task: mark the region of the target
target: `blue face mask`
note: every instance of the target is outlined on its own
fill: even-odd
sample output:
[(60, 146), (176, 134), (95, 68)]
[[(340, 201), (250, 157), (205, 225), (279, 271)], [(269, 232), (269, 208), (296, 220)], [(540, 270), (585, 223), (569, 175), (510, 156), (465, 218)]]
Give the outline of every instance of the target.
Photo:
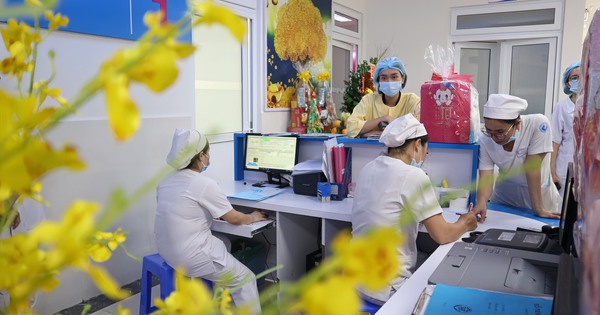
[(392, 97), (398, 94), (402, 89), (402, 83), (399, 81), (393, 81), (389, 82), (380, 82), (379, 85), (379, 91), (389, 97)]
[(416, 162), (415, 158), (413, 157), (411, 161), (411, 166), (419, 168), (421, 168), (423, 164), (424, 160), (423, 160), (420, 162)]
[[(210, 159), (206, 165), (200, 160), (200, 164), (201, 163), (203, 167), (202, 166), (201, 172), (203, 172), (207, 170), (209, 165), (210, 165)], [(207, 157), (209, 156), (206, 153)]]
[(518, 129), (514, 132), (513, 136), (512, 136), (508, 139), (506, 143), (505, 143), (502, 145), (507, 144), (511, 142), (516, 141), (516, 140), (518, 137), (519, 133), (519, 129)]
[(578, 92), (579, 84), (579, 80), (571, 80), (573, 81), (569, 81), (570, 88), (569, 89), (571, 93), (577, 94)]

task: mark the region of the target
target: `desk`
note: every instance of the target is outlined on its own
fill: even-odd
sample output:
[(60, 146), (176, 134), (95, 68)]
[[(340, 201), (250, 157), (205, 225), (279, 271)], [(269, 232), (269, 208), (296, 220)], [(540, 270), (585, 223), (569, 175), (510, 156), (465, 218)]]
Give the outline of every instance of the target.
[[(436, 250), (420, 267), (384, 305), (376, 314), (378, 315), (393, 314), (411, 314), (421, 292), (428, 283), (428, 279), (435, 270), (441, 261), (443, 260), (454, 243), (448, 243), (450, 244), (440, 245)], [(477, 231), (484, 231), (491, 228), (510, 229), (514, 229), (517, 227), (527, 227), (540, 228), (547, 223), (536, 220), (509, 213), (493, 210), (494, 205), (490, 203), (490, 207), (488, 210), (486, 222), (478, 225)], [(468, 236), (469, 232), (464, 235)]]
[[(258, 209), (272, 211), (276, 213), (277, 226), (276, 231), (277, 246), (276, 253), (277, 264), (282, 264), (285, 268), (278, 270), (278, 278), (282, 281), (290, 281), (298, 279), (305, 273), (305, 256), (317, 249), (318, 231), (321, 230), (322, 242), (326, 249), (335, 235), (340, 231), (346, 228), (351, 229), (351, 216), (353, 199), (347, 198), (341, 201), (332, 201), (328, 203), (320, 203), (316, 197), (297, 195), (288, 186), (284, 192), (268, 199), (258, 202), (229, 198), (230, 202), (237, 208), (242, 207), (252, 210)], [(436, 250), (404, 284), (400, 289), (380, 310), (377, 314), (410, 314), (422, 290), (427, 284), (428, 279), (453, 245), (451, 243), (439, 246)], [(551, 222), (543, 222), (541, 218), (535, 219), (513, 214), (518, 212), (511, 208), (490, 203), (486, 222), (478, 225), (477, 231), (484, 231), (490, 228), (511, 229), (518, 227), (539, 228), (548, 223), (558, 225), (558, 219)], [(228, 195), (252, 188), (250, 181), (245, 186), (243, 181), (232, 181), (220, 184), (224, 193)]]
[[(332, 239), (343, 229), (351, 229), (352, 198), (347, 198), (341, 201), (332, 201), (328, 203), (321, 203), (314, 197), (294, 194), (292, 187), (286, 187), (283, 192), (270, 198), (258, 202), (232, 198), (227, 198), (237, 210), (263, 210), (276, 212), (276, 244), (275, 248), (276, 262), (285, 267), (277, 271), (277, 278), (281, 281), (295, 281), (306, 273), (306, 255), (319, 249), (320, 245), (325, 245), (326, 257)], [(244, 181), (232, 181), (219, 184), (226, 196), (252, 188), (250, 180), (245, 186)], [(319, 244), (319, 233), (321, 237), (321, 244)]]

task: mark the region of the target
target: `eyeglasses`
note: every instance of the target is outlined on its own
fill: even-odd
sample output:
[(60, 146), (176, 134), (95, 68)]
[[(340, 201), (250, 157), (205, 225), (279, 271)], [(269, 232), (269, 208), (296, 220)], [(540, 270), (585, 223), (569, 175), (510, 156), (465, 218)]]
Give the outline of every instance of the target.
[(482, 133), (486, 136), (498, 139), (499, 140), (504, 140), (505, 138), (512, 129), (513, 128), (515, 124), (514, 124), (505, 132), (492, 132), (488, 131), (484, 126), (481, 130)]

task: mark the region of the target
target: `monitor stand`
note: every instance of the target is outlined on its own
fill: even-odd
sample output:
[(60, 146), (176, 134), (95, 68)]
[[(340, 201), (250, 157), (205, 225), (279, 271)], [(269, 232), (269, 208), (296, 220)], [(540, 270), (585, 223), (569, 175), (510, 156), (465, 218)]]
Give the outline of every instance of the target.
[(289, 186), (289, 184), (285, 182), (282, 181), (282, 177), (281, 174), (268, 172), (267, 174), (268, 178), (268, 182), (269, 184), (278, 185), (277, 188), (284, 188), (288, 186)]

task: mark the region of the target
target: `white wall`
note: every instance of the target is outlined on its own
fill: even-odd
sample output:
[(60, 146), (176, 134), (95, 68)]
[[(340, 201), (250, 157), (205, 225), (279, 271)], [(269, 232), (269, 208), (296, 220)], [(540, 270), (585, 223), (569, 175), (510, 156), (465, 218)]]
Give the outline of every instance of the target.
[[(97, 96), (75, 116), (63, 123), (48, 136), (58, 147), (66, 141), (76, 144), (89, 169), (79, 173), (59, 171), (44, 179), (44, 196), (50, 203), (48, 219), (59, 219), (69, 204), (78, 197), (105, 203), (112, 188), (121, 187), (130, 193), (165, 165), (164, 161), (174, 128), (191, 126), (194, 100), (194, 87), (193, 60), (181, 61), (179, 79), (168, 91), (159, 95), (153, 94), (143, 87), (132, 87), (132, 95), (142, 115), (142, 126), (134, 138), (124, 143), (116, 143), (109, 131), (103, 95)], [(428, 79), (431, 71), (423, 60), (424, 49), (430, 44), (446, 44), (449, 33), (449, 6), (475, 5), (488, 3), (482, 0), (456, 0), (406, 1), (382, 0), (372, 1), (360, 0), (345, 0), (336, 2), (364, 14), (365, 57), (375, 55), (379, 47), (390, 46), (390, 54), (399, 56), (407, 65), (409, 76), (407, 91), (418, 92), (421, 83)], [(102, 61), (106, 59), (118, 48), (130, 46), (132, 42), (108, 38), (58, 32), (43, 43), (40, 55), (39, 79), (47, 76), (50, 68), (44, 51), (51, 48), (57, 51), (57, 75), (54, 86), (62, 88), (67, 98), (72, 98), (74, 94), (98, 69)], [(153, 191), (137, 204), (115, 224), (130, 232), (126, 245), (133, 254), (141, 256), (155, 251), (152, 233), (155, 207)], [(38, 303), (38, 313), (49, 314), (78, 303), (82, 300), (95, 296), (98, 292), (88, 279), (74, 270), (61, 274), (61, 286), (49, 294), (41, 294)], [(566, 6), (565, 36), (563, 42), (562, 69), (581, 55), (581, 34), (584, 0), (569, 0)], [(219, 180), (233, 179), (233, 150), (230, 142), (211, 144), (211, 165), (207, 174)], [(141, 264), (118, 252), (106, 266), (122, 285), (140, 278)], [(257, 104), (257, 110), (263, 114), (259, 130), (263, 132), (285, 131), (289, 120), (289, 111), (277, 112), (264, 112), (264, 104)], [(0, 80), (0, 86), (7, 87), (6, 80)]]
[[(58, 171), (53, 173), (43, 180), (43, 195), (50, 204), (46, 217), (50, 220), (57, 220), (61, 218), (65, 210), (74, 200), (83, 199), (105, 204), (114, 188), (122, 188), (130, 194), (163, 167), (175, 127), (190, 127), (194, 93), (193, 60), (181, 61), (178, 81), (162, 95), (155, 95), (142, 86), (132, 86), (132, 96), (138, 107), (142, 116), (141, 128), (133, 138), (126, 142), (118, 143), (113, 139), (106, 117), (106, 107), (103, 95), (96, 96), (76, 115), (61, 124), (48, 135), (54, 146), (59, 147), (68, 142), (75, 145), (88, 166), (83, 172)], [(57, 76), (52, 86), (61, 88), (68, 99), (72, 98), (82, 85), (97, 72), (101, 63), (119, 48), (131, 46), (133, 42), (102, 37), (59, 32), (44, 41), (40, 49), (37, 79), (48, 78), (50, 66), (46, 56), (49, 49), (56, 50)], [(153, 230), (155, 202), (154, 191), (152, 190), (115, 223), (114, 228), (119, 226), (129, 233), (126, 243), (127, 248), (138, 258), (156, 251), (154, 243)], [(89, 279), (77, 271), (71, 270), (60, 275), (61, 285), (50, 294), (40, 293), (36, 309), (41, 314), (51, 314), (99, 294), (99, 292)], [(105, 264), (111, 274), (117, 278), (120, 284), (126, 284), (140, 278), (142, 264), (128, 257), (119, 249), (110, 261)], [(4, 77), (0, 84), (9, 84)]]
[[(364, 31), (367, 45), (365, 56), (376, 56), (379, 47), (389, 47), (389, 56), (397, 56), (406, 64), (408, 75), (407, 91), (419, 94), (421, 84), (430, 79), (431, 71), (429, 66), (424, 60), (424, 52), (428, 46), (438, 44), (444, 46), (448, 44), (450, 31), (450, 8), (454, 7), (480, 5), (488, 4), (487, 0), (460, 0), (450, 1), (444, 0), (412, 1), (379, 0), (370, 2), (364, 15), (368, 22)], [(581, 30), (583, 26), (584, 0), (565, 0), (565, 15), (561, 63), (558, 71), (562, 73), (565, 67), (581, 57)], [(511, 5), (509, 2), (503, 5)]]

